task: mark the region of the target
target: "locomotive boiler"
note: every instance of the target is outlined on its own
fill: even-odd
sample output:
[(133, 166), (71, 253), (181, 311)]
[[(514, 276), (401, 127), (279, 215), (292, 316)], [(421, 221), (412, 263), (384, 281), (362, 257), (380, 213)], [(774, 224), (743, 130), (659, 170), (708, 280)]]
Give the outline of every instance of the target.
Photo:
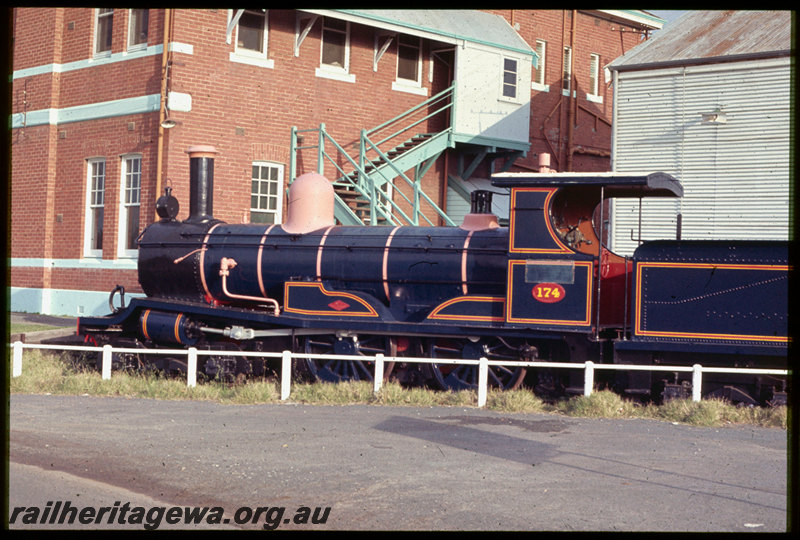
[[(288, 217), (284, 224), (229, 224), (213, 218), (213, 147), (190, 148), (189, 218), (178, 221), (179, 204), (168, 189), (156, 204), (159, 220), (146, 228), (139, 237), (138, 273), (145, 298), (137, 298), (105, 317), (79, 318), (79, 333), (98, 343), (125, 343), (145, 347), (193, 346), (213, 349), (310, 352), (354, 356), (352, 361), (306, 360), (297, 369), (307, 377), (326, 380), (370, 379), (373, 368), (359, 358), (380, 353), (402, 360), (403, 355), (451, 358), (688, 364), (701, 363), (763, 367), (786, 367), (787, 245), (775, 242), (656, 242), (643, 244), (630, 260), (607, 250), (595, 226), (605, 220), (603, 201), (616, 197), (680, 197), (683, 191), (677, 179), (660, 172), (646, 175), (509, 173), (493, 176), (493, 185), (510, 191), (508, 226), (501, 226), (490, 210), (490, 193), (473, 193), (473, 208), (460, 227), (377, 226), (347, 227), (335, 224), (333, 187), (328, 179), (313, 173), (298, 177), (289, 188)], [(523, 369), (498, 367), (491, 369), (490, 383), (502, 388), (515, 388), (524, 382), (540, 392), (564, 393), (583, 387), (564, 370)], [(410, 363), (396, 366), (395, 377), (448, 389), (474, 388), (478, 374), (473, 366)], [(768, 378), (740, 380), (720, 378), (707, 381), (707, 389), (744, 402), (780, 401), (787, 391), (783, 380)], [(669, 376), (619, 372), (604, 382), (618, 391), (660, 398), (688, 390), (682, 373)], [(262, 373), (267, 367), (244, 357), (204, 357), (202, 369), (209, 376)], [(140, 363), (153, 360), (130, 354), (124, 361)]]

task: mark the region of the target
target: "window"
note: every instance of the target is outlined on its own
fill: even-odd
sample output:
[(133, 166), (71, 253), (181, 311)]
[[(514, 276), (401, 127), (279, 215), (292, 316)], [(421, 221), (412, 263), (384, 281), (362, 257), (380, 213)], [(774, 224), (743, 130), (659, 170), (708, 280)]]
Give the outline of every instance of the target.
[(250, 222), (271, 224), (280, 223), (282, 219), (283, 183), (283, 165), (265, 162), (254, 162), (252, 166)]
[(95, 33), (95, 54), (110, 53), (112, 44), (113, 8), (98, 8), (96, 10)]
[(348, 82), (355, 82), (355, 75), (349, 73), (349, 22), (325, 17), (322, 22), (321, 64), (315, 71), (315, 76)]
[(517, 96), (517, 60), (508, 58), (503, 58), (503, 65), (502, 92), (502, 97), (514, 100)]
[(104, 205), (105, 171), (105, 158), (89, 159), (87, 169), (87, 183), (86, 214), (84, 238), (84, 257), (102, 257)]
[(597, 97), (599, 96), (599, 88), (600, 56), (596, 54), (591, 54), (590, 57), (589, 89), (589, 95)]
[[(268, 11), (261, 9), (254, 10), (243, 10), (238, 20), (235, 29), (235, 44), (234, 51), (229, 53), (229, 59), (234, 62), (246, 64), (264, 68), (274, 68), (274, 61), (268, 57)], [(234, 15), (239, 10), (229, 10), (229, 23)]]
[(536, 52), (538, 56), (538, 65), (534, 70), (533, 79), (533, 83), (541, 87), (545, 87), (545, 70), (546, 64), (545, 60), (546, 56), (546, 42), (541, 40), (536, 40)]
[(417, 85), (421, 84), (421, 38), (399, 34), (398, 39), (398, 51), (397, 78), (402, 79), (406, 82), (411, 82)]
[(136, 240), (139, 234), (140, 199), (141, 187), (141, 173), (142, 160), (141, 156), (127, 156), (122, 158), (122, 167), (119, 230), (119, 243), (118, 254), (124, 256), (136, 256), (137, 245)]
[(562, 89), (565, 95), (569, 95), (571, 87), (572, 61), (572, 52), (570, 47), (564, 47), (563, 64)]
[(322, 40), (321, 65), (340, 69), (346, 73), (348, 69), (349, 24), (350, 22), (324, 17), (322, 27)]
[(243, 52), (252, 54), (262, 57), (266, 57), (267, 53), (267, 15), (265, 11), (261, 10), (244, 10), (238, 22), (237, 29), (236, 50), (238, 54)]
[(128, 49), (137, 48), (142, 48), (146, 47), (148, 38), (149, 9), (130, 9), (128, 36)]

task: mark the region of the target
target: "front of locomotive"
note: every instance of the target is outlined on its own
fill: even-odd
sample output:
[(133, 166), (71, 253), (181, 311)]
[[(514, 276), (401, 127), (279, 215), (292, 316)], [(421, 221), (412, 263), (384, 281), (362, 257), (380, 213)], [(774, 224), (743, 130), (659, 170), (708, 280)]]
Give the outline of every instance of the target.
[(222, 222), (213, 218), (213, 179), (215, 148), (208, 146), (196, 146), (187, 150), (190, 160), (190, 201), (189, 216), (184, 222), (176, 219), (179, 208), (177, 200), (171, 195), (170, 188), (157, 200), (156, 211), (161, 219), (147, 227), (138, 238), (138, 272), (140, 285), (147, 297), (189, 301), (201, 301), (205, 299), (202, 268), (203, 256), (203, 243), (210, 230)]
[[(191, 346), (199, 339), (199, 332), (180, 311), (170, 306), (176, 303), (204, 302), (199, 254), (202, 253), (202, 243), (209, 230), (220, 222), (212, 217), (213, 168), (216, 151), (212, 146), (194, 146), (187, 150), (190, 160), (190, 216), (184, 221), (177, 220), (179, 205), (169, 186), (157, 201), (156, 212), (160, 219), (146, 227), (138, 239), (138, 268), (139, 282), (147, 298), (134, 298), (128, 304), (117, 308), (110, 304), (113, 312), (104, 317), (79, 317), (78, 322), (78, 333), (88, 341), (100, 344), (111, 341), (121, 343), (127, 340), (139, 340), (143, 338)], [(163, 302), (165, 310), (153, 309), (153, 303)]]

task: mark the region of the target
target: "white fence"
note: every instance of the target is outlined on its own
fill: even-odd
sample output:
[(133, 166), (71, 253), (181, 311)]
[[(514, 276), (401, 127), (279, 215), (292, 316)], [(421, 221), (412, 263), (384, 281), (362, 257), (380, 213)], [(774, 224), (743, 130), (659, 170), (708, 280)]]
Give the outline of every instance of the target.
[[(380, 390), (383, 380), (385, 362), (399, 362), (478, 365), (478, 407), (486, 405), (489, 366), (584, 369), (584, 396), (590, 396), (593, 390), (595, 370), (612, 370), (686, 372), (692, 372), (692, 401), (701, 401), (702, 377), (704, 373), (756, 374), (787, 376), (787, 370), (773, 369), (703, 367), (697, 364), (690, 366), (666, 366), (615, 364), (596, 364), (591, 361), (580, 363), (555, 362), (495, 361), (483, 357), (478, 360), (464, 359), (437, 359), (410, 357), (389, 357), (379, 354), (375, 356), (359, 356), (358, 361), (375, 361), (374, 389), (376, 393)], [(187, 385), (194, 388), (197, 382), (197, 359), (199, 355), (281, 358), (281, 400), (289, 399), (291, 384), (291, 363), (294, 359), (303, 358), (353, 361), (354, 356), (295, 353), (284, 351), (280, 353), (210, 350), (201, 350), (191, 347), (187, 349), (147, 349), (114, 347), (107, 345), (102, 347), (30, 344), (17, 341), (12, 344), (12, 377), (21, 376), (23, 349), (41, 349), (83, 351), (102, 353), (101, 379), (111, 379), (112, 353), (156, 354), (173, 356), (178, 355), (187, 355)]]

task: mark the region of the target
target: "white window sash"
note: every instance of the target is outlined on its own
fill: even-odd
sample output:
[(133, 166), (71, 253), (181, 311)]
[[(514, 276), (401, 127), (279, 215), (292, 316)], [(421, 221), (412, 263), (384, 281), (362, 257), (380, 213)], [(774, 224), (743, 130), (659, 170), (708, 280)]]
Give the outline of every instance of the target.
[[(141, 155), (127, 155), (122, 157), (119, 210), (118, 231), (118, 243), (117, 256), (122, 257), (136, 257), (138, 253), (137, 247), (127, 248), (127, 242), (129, 233), (128, 222), (129, 214), (133, 208), (141, 209), (141, 194), (142, 160)], [(138, 236), (138, 224), (135, 229)], [(131, 170), (134, 165), (136, 170)], [(135, 183), (130, 181), (135, 179)]]
[[(147, 13), (148, 24), (149, 26), (149, 14), (147, 9), (129, 9), (128, 37), (127, 40), (127, 50), (129, 51), (143, 49), (147, 49), (147, 37), (143, 43), (133, 43), (137, 36), (135, 35), (136, 31), (136, 24), (135, 26), (136, 19), (135, 14), (140, 11)], [(149, 35), (149, 28), (145, 28), (145, 33)]]
[[(324, 17), (321, 32), (320, 61), (320, 69), (324, 70), (337, 72), (345, 74), (349, 74), (350, 31), (350, 22), (345, 20), (345, 29), (344, 31), (334, 28), (326, 27), (326, 20)], [(323, 62), (324, 54), (326, 45), (324, 35), (325, 37), (326, 30), (329, 31), (344, 34), (344, 42), (343, 61), (344, 65), (340, 67), (332, 64), (327, 64)]]
[[(96, 158), (87, 160), (86, 193), (84, 211), (85, 218), (84, 231), (84, 242), (83, 257), (90, 258), (102, 258), (102, 240), (101, 243), (101, 248), (96, 250), (93, 246), (94, 233), (97, 227), (95, 219), (95, 209), (105, 207), (105, 158)], [(103, 185), (102, 189), (98, 189), (97, 182), (101, 177), (103, 181)], [(94, 173), (100, 168), (102, 163), (102, 175)], [(101, 223), (101, 229), (104, 233), (104, 228)], [(98, 199), (102, 198), (102, 202)]]
[[(111, 33), (113, 37), (113, 21), (114, 9), (104, 13), (99, 12), (101, 8), (95, 8), (94, 40), (93, 53), (94, 57), (101, 57), (110, 56), (112, 51), (111, 44), (108, 49), (100, 50), (100, 46), (101, 40), (104, 36), (104, 32), (101, 33), (101, 22), (112, 25), (111, 26)], [(103, 26), (105, 29), (105, 24)]]
[[(266, 179), (261, 179), (260, 174), (255, 179), (251, 173), (251, 188), (250, 221), (254, 223), (253, 216), (257, 214), (270, 214), (274, 216), (273, 223), (281, 223), (283, 218), (282, 214), (284, 173), (284, 165), (277, 163), (265, 161), (253, 161), (251, 167), (258, 167), (259, 171), (263, 168), (267, 168), (269, 171), (276, 170), (276, 180)], [(267, 208), (263, 209), (258, 207), (259, 198), (265, 196), (268, 203), (272, 199), (276, 205), (274, 209)], [(270, 194), (268, 189), (266, 194), (262, 195), (260, 191), (262, 183), (268, 186), (274, 183), (276, 187), (274, 194)], [(258, 190), (255, 194), (252, 189), (252, 182), (257, 181)], [(252, 206), (252, 196), (257, 196), (256, 207)]]

